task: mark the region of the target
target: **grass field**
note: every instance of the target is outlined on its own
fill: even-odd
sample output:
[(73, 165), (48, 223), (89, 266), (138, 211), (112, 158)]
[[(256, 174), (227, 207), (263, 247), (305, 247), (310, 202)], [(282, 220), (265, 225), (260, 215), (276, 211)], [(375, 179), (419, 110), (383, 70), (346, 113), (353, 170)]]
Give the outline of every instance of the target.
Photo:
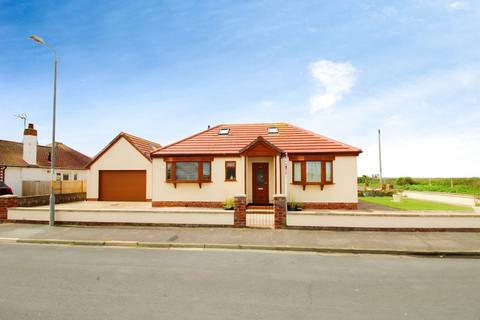
[[(383, 180), (385, 184), (391, 184), (395, 189), (419, 191), (426, 191), (443, 192), (474, 195), (476, 194), (480, 194), (480, 178), (413, 178), (414, 184), (400, 185), (397, 184), (397, 178), (387, 178)], [(359, 179), (359, 186), (364, 186), (365, 178), (368, 183), (370, 188), (379, 188), (379, 179), (360, 177)]]
[(473, 209), (469, 207), (453, 205), (441, 203), (406, 198), (402, 198), (401, 202), (393, 202), (392, 197), (360, 197), (359, 200), (362, 201), (373, 203), (393, 208), (401, 210), (423, 210), (454, 211), (467, 211), (471, 212)]

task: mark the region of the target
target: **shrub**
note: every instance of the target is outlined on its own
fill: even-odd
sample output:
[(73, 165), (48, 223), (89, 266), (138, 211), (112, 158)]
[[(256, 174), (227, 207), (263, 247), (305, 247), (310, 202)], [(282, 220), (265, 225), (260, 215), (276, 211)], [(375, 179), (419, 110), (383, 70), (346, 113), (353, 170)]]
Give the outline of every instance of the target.
[(226, 210), (230, 210), (234, 209), (234, 199), (232, 198), (228, 198), (224, 203), (223, 208)]
[(287, 204), (287, 206), (289, 211), (301, 211), (303, 209), (304, 205), (303, 203), (299, 202), (292, 201)]
[(368, 183), (369, 181), (369, 177), (366, 175), (362, 175), (362, 176), (357, 178), (357, 183), (360, 184)]
[(394, 190), (387, 191), (383, 190), (371, 190), (363, 191), (359, 190), (358, 192), (358, 196), (361, 197), (390, 197), (397, 192)]
[(396, 180), (396, 184), (402, 186), (407, 185), (411, 185), (415, 184), (415, 182), (413, 178), (409, 177), (401, 177)]

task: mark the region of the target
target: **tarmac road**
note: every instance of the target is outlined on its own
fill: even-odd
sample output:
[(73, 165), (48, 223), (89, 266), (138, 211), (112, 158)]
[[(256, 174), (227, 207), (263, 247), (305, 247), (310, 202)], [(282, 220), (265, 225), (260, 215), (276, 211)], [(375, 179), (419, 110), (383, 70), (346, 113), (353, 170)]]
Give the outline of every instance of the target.
[(174, 250), (129, 248), (54, 246), (9, 244), (0, 244), (0, 319), (241, 319), (454, 319), (480, 319), (480, 259), (451, 259), (377, 255), (333, 255), (240, 251)]

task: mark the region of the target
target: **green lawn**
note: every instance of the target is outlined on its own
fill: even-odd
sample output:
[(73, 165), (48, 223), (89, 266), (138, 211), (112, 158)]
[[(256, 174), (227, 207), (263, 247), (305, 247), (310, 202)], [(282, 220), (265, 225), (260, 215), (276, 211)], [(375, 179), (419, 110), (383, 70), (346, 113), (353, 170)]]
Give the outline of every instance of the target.
[(359, 200), (362, 201), (373, 203), (401, 210), (435, 210), (442, 211), (440, 210), (453, 211), (470, 211), (474, 210), (470, 207), (453, 205), (435, 202), (426, 201), (407, 198), (402, 198), (401, 202), (393, 202), (392, 197), (360, 197)]

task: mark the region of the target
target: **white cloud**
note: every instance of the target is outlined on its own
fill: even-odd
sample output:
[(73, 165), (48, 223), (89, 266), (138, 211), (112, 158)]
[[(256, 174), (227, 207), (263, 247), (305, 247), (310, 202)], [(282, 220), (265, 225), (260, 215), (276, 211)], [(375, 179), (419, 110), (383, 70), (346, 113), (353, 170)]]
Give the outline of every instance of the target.
[(454, 2), (450, 2), (448, 5), (449, 8), (455, 10), (463, 9), (467, 8), (468, 5), (467, 2), (463, 1), (452, 1)]
[(349, 63), (338, 63), (326, 60), (321, 60), (310, 64), (310, 71), (313, 77), (317, 80), (324, 90), (322, 94), (315, 95), (310, 98), (310, 109), (312, 113), (322, 109), (328, 109), (341, 99), (347, 93), (348, 93), (353, 86), (355, 81), (355, 75), (356, 71), (353, 65)]
[(360, 148), (364, 151), (359, 157), (358, 174), (369, 174), (378, 173), (377, 127), (382, 129), (382, 138), (384, 166), (384, 174), (389, 177), (407, 175), (420, 177), (431, 176), (479, 176), (480, 142), (480, 96), (478, 89), (480, 85), (480, 65), (468, 65), (448, 69), (438, 70), (395, 82), (384, 88), (375, 88), (333, 112), (305, 116), (298, 124), (312, 130)]
[[(399, 136), (387, 131), (382, 131), (382, 164), (384, 175), (388, 177), (408, 176), (417, 177), (467, 177), (478, 176), (480, 172), (475, 161), (480, 158), (480, 148), (476, 147), (475, 141), (480, 141), (480, 132), (447, 133), (425, 136), (404, 135)], [(371, 143), (363, 148), (363, 152), (359, 158), (359, 175), (366, 174), (378, 173), (378, 147), (375, 136), (372, 132)]]

